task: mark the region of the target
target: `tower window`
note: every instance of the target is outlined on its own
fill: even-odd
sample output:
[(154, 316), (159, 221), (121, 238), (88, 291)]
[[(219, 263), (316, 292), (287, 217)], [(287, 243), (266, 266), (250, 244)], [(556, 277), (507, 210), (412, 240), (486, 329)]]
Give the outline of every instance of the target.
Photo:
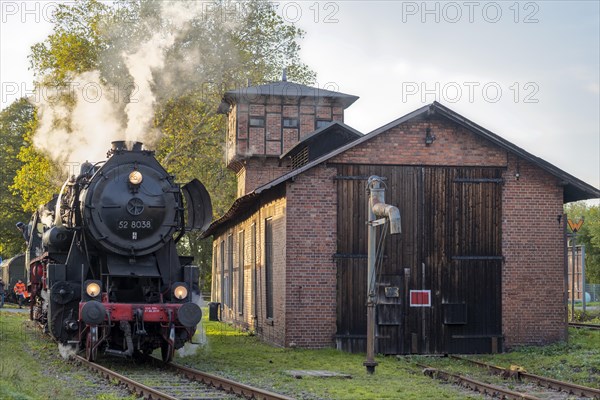
[(296, 118), (284, 118), (283, 121), (283, 127), (286, 128), (297, 128), (298, 126), (298, 119)]
[(329, 120), (316, 120), (315, 127), (315, 129), (318, 129), (324, 127), (328, 125), (333, 121)]
[(264, 127), (265, 125), (265, 118), (263, 117), (250, 117), (249, 122), (250, 127)]

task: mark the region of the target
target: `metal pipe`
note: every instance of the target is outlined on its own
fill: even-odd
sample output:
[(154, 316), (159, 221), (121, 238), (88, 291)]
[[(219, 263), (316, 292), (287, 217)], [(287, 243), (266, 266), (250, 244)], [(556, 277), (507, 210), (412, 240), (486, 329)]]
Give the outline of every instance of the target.
[(571, 321), (575, 321), (575, 286), (576, 272), (575, 268), (576, 256), (576, 235), (575, 231), (572, 235), (571, 246), (572, 253), (571, 266)]
[(70, 181), (71, 180), (67, 179), (62, 186), (59, 193), (56, 204), (55, 209), (55, 214), (54, 225), (58, 227), (62, 227), (63, 226), (61, 212), (62, 198), (64, 191), (67, 185)]
[(371, 176), (368, 180), (368, 189), (370, 193), (367, 212), (368, 214), (368, 260), (367, 283), (367, 344), (366, 359), (363, 364), (366, 368), (369, 374), (373, 374), (378, 363), (374, 360), (375, 352), (376, 326), (375, 321), (376, 307), (376, 273), (375, 269), (376, 261), (376, 234), (377, 218), (388, 218), (390, 222), (390, 233), (396, 234), (401, 232), (400, 213), (397, 207), (385, 204), (385, 189), (380, 186), (383, 178), (376, 176)]
[(390, 234), (396, 234), (401, 233), (401, 222), (400, 213), (398, 208), (394, 206), (382, 203), (377, 203), (373, 205), (373, 210), (376, 216), (381, 217), (386, 217), (389, 219), (390, 227)]
[(367, 344), (366, 359), (363, 364), (367, 368), (367, 373), (372, 374), (375, 372), (375, 367), (379, 364), (374, 360), (375, 346), (375, 274), (376, 252), (376, 228), (373, 224), (376, 218), (372, 205), (375, 197), (381, 195), (379, 187), (379, 180), (371, 181), (374, 177), (370, 177), (369, 182), (370, 196), (368, 204), (368, 222), (367, 226), (368, 234), (368, 260), (367, 283)]
[(584, 316), (585, 316), (586, 312), (586, 281), (585, 260), (585, 244), (581, 244), (581, 271), (582, 301), (582, 308)]

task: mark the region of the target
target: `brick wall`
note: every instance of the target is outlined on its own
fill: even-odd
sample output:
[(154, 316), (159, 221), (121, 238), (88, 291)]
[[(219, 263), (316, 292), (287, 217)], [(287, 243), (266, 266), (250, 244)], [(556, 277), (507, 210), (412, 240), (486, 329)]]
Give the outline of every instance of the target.
[[(269, 343), (282, 346), (285, 344), (286, 317), (286, 255), (285, 251), (286, 225), (286, 198), (280, 198), (265, 203), (255, 212), (245, 218), (237, 224), (221, 232), (213, 238), (213, 284), (212, 301), (222, 303), (222, 320), (232, 323), (240, 328), (255, 331), (257, 335)], [(273, 226), (273, 277), (273, 319), (266, 318), (265, 244), (265, 223), (266, 219), (271, 219)], [(222, 270), (221, 259), (221, 243), (225, 242), (225, 251), (227, 252), (227, 239), (231, 234), (233, 241), (233, 262), (232, 301), (229, 306), (224, 305), (224, 298), (221, 289)], [(256, 244), (252, 240), (252, 229), (256, 229)], [(239, 271), (243, 264), (243, 285), (240, 285), (241, 277)], [(227, 262), (228, 258), (226, 253), (225, 258), (225, 270), (228, 271)], [(257, 296), (252, 297), (254, 284)], [(241, 237), (244, 249), (240, 250)], [(242, 295), (243, 301), (239, 303)]]
[(287, 247), (286, 306), (286, 345), (295, 345), (306, 348), (332, 347), (336, 327), (336, 264), (333, 259), (337, 244), (337, 199), (336, 184), (333, 178), (338, 170), (320, 165), (299, 176), (295, 181), (287, 184), (287, 220), (291, 222), (287, 227)]
[[(249, 157), (254, 155), (265, 156), (279, 156), (291, 148), (304, 136), (315, 130), (317, 120), (334, 121), (344, 122), (343, 107), (337, 105), (327, 98), (304, 97), (300, 98), (293, 96), (279, 98), (273, 97), (256, 99), (257, 103), (242, 103), (235, 105), (229, 115), (227, 152), (227, 161), (229, 165), (236, 159)], [(299, 124), (295, 127), (283, 127), (283, 118), (297, 119)], [(251, 118), (258, 118), (264, 120), (264, 127), (251, 126)]]
[(287, 163), (280, 165), (280, 162), (278, 158), (267, 158), (250, 158), (244, 162), (244, 166), (238, 174), (238, 198), (273, 180), (281, 176), (290, 171), (290, 169)]
[[(447, 120), (433, 119), (429, 122), (423, 121), (411, 121), (396, 127), (385, 133), (380, 134), (374, 138), (335, 157), (331, 162), (367, 164), (435, 165), (470, 166), (506, 166), (506, 153), (482, 138), (478, 137), (459, 125)], [(425, 136), (427, 127), (431, 128), (431, 134), (437, 138), (429, 147), (425, 143)]]
[[(555, 177), (527, 162), (510, 155), (509, 165), (504, 175), (505, 183), (503, 190), (502, 246), (505, 259), (503, 267), (502, 307), (503, 327), (506, 348), (526, 344), (545, 344), (560, 340), (566, 340), (566, 306), (564, 302), (565, 286), (564, 267), (564, 221), (559, 222), (558, 216), (563, 214), (563, 189)], [(519, 172), (519, 180), (514, 176)]]

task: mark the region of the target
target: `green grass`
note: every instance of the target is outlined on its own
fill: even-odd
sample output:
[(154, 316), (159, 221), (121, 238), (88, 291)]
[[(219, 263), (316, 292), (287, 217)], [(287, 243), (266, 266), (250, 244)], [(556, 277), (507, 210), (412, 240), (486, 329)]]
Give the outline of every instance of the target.
[[(419, 363), (471, 374), (481, 370), (475, 367), (463, 365), (447, 358), (419, 356), (407, 357), (376, 357), (379, 364), (374, 375), (367, 375), (363, 366), (364, 354), (350, 354), (330, 349), (317, 350), (285, 349), (273, 347), (262, 343), (258, 338), (222, 323), (203, 321), (208, 343), (193, 356), (175, 359), (177, 361), (205, 371), (222, 375), (297, 398), (312, 399), (423, 399), (468, 398), (468, 394), (450, 385), (440, 384), (423, 375), (414, 364)], [(521, 347), (512, 352), (498, 355), (477, 355), (471, 357), (506, 367), (517, 364), (530, 372), (593, 387), (600, 387), (600, 331), (570, 329), (570, 343), (559, 343), (543, 347)], [(285, 370), (325, 370), (350, 374), (352, 379), (307, 377), (297, 379), (285, 374)]]
[(27, 323), (26, 315), (18, 313), (0, 312), (0, 399), (22, 400), (54, 398), (52, 399), (64, 399), (73, 398), (73, 393), (69, 388), (63, 387), (55, 377), (44, 374), (44, 368), (39, 364), (36, 354), (46, 349), (50, 346), (55, 349), (56, 345), (50, 343), (46, 340), (40, 340), (23, 324)]
[[(351, 354), (331, 349), (313, 350), (276, 348), (263, 343), (256, 337), (229, 327), (223, 323), (203, 321), (209, 343), (201, 347), (195, 355), (176, 359), (176, 361), (204, 371), (226, 376), (256, 386), (301, 399), (459, 399), (470, 398), (467, 394), (450, 385), (439, 384), (422, 374), (420, 370), (404, 358), (377, 356), (378, 365), (375, 374), (368, 375), (363, 364), (365, 358), (364, 354)], [(338, 377), (332, 378), (306, 377), (298, 379), (285, 373), (290, 370), (325, 370), (351, 375), (351, 379)]]
[[(100, 387), (104, 383), (92, 383), (89, 378), (90, 374), (84, 371), (78, 366), (64, 361), (58, 354), (57, 345), (48, 336), (44, 335), (28, 319), (28, 313), (0, 312), (0, 399), (5, 400), (78, 400), (82, 399), (81, 391), (77, 389), (89, 388), (91, 393), (107, 392)], [(135, 396), (122, 397), (111, 393), (91, 394), (86, 399), (101, 400), (136, 400)]]

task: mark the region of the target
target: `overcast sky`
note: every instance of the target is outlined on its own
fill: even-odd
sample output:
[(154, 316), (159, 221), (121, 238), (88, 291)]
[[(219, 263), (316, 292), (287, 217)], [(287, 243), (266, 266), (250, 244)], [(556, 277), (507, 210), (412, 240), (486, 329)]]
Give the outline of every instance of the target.
[[(460, 1), (454, 2), (390, 1), (298, 1), (277, 3), (277, 12), (287, 21), (298, 25), (307, 32), (302, 43), (302, 58), (318, 73), (316, 86), (359, 96), (359, 100), (346, 110), (346, 123), (364, 133), (368, 132), (435, 100), (519, 146), (596, 187), (600, 187), (600, 12), (599, 1), (568, 2), (556, 1)], [(1, 10), (0, 76), (2, 109), (20, 96), (29, 94), (33, 87), (26, 57), (32, 44), (44, 39), (51, 30), (51, 13), (57, 3), (49, 1), (14, 1), (0, 0)]]

